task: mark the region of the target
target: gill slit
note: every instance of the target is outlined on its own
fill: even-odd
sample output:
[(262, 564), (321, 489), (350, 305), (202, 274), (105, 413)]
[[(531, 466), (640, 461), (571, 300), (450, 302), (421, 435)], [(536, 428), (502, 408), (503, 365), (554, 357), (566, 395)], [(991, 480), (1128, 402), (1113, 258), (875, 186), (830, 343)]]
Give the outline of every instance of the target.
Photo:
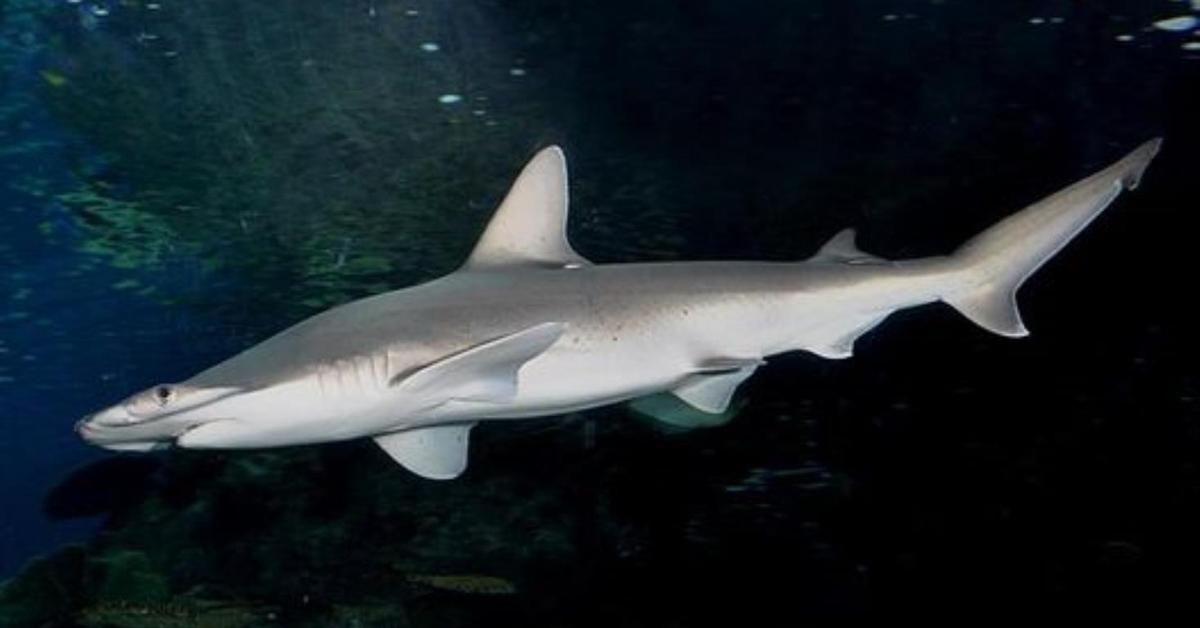
[(391, 353), (390, 348), (385, 348), (384, 353), (384, 376), (381, 380), (385, 388), (390, 383), (392, 370), (390, 362), (390, 355)]
[(327, 398), (327, 394), (325, 378), (325, 369), (323, 364), (317, 364), (316, 374), (320, 395), (322, 399)]

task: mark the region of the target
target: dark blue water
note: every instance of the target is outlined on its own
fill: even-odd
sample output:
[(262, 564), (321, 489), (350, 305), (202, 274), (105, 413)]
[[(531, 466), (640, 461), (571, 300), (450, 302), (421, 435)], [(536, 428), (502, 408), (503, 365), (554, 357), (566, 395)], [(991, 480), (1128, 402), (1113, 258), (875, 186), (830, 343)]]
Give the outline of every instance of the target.
[[(31, 96), (37, 60), (32, 55), (23, 61), (8, 85), (7, 102), (25, 102), (4, 121), (6, 146), (28, 148), (0, 159), (7, 185), (0, 193), (5, 213), (3, 244), (4, 333), (0, 337), (0, 412), (7, 428), (0, 444), (5, 471), (0, 476), (0, 495), (4, 495), (4, 531), (0, 538), (0, 570), (9, 575), (31, 557), (88, 535), (105, 513), (102, 508), (81, 519), (48, 517), (43, 503), (50, 490), (73, 470), (106, 455), (83, 444), (70, 430), (71, 417), (84, 415), (158, 378), (175, 379), (220, 356), (228, 331), (205, 325), (185, 311), (116, 287), (122, 282), (171, 280), (186, 283), (196, 281), (187, 259), (172, 259), (169, 273), (152, 276), (134, 269), (114, 269), (77, 250), (81, 235), (72, 214), (52, 197), (75, 183), (68, 165), (68, 150), (87, 150), (87, 143), (66, 133)], [(210, 339), (203, 344), (188, 339), (207, 332)], [(16, 189), (31, 181), (37, 181), (37, 190)]]
[[(0, 282), (0, 576), (68, 541), (87, 541), (112, 511), (123, 514), (166, 482), (166, 542), (229, 550), (234, 595), (294, 601), (321, 594), (337, 605), (361, 555), (332, 561), (320, 553), (248, 558), (248, 545), (286, 546), (295, 530), (338, 522), (368, 502), (377, 527), (352, 528), (357, 538), (402, 545), (423, 520), (455, 510), (510, 524), (473, 563), (476, 544), (445, 541), (425, 559), (449, 573), (513, 568), (562, 605), (522, 600), (490, 617), (568, 625), (699, 625), (801, 606), (822, 614), (946, 604), (1078, 607), (1106, 600), (1181, 604), (1197, 583), (1200, 439), (1192, 284), (1200, 105), (1200, 35), (1151, 27), (1154, 20), (1193, 13), (1180, 2), (806, 2), (582, 3), (543, 1), (479, 3), (460, 12), (430, 3), (297, 4), (300, 18), (279, 33), (227, 2), (189, 4), (189, 20), (166, 20), (159, 9), (85, 4), (28, 27), (5, 82), (4, 146), (27, 148), (0, 156)], [(993, 337), (933, 306), (898, 315), (859, 342), (854, 361), (832, 363), (801, 354), (775, 360), (744, 387), (747, 409), (726, 429), (663, 436), (612, 410), (480, 434), (468, 478), (450, 488), (392, 476), (370, 447), (337, 446), (290, 463), (293, 474), (250, 476), (238, 492), (234, 456), (187, 459), (175, 480), (163, 479), (156, 456), (72, 476), (72, 471), (111, 455), (84, 447), (69, 428), (79, 416), (156, 382), (178, 380), (319, 308), (314, 293), (337, 301), (364, 294), (371, 281), (398, 287), (449, 269), (471, 242), (510, 174), (540, 144), (563, 143), (574, 172), (571, 234), (582, 253), (600, 262), (651, 259), (800, 259), (843, 226), (859, 227), (861, 248), (891, 259), (943, 253), (997, 218), (1092, 171), (1156, 134), (1167, 139), (1141, 190), (1127, 196), (1022, 290), (1020, 302), (1034, 337), (1017, 343)], [(277, 183), (278, 203), (207, 196), (196, 206), (237, 208), (243, 228), (174, 218), (174, 241), (154, 265), (126, 267), (84, 245), (96, 235), (54, 196), (76, 190), (101, 163), (116, 186), (163, 185), (144, 163), (212, 177), (242, 180), (256, 142), (277, 147), (280, 134), (294, 137), (306, 160), (251, 172)], [(163, 81), (154, 64), (197, 52), (167, 45), (192, 40), (179, 23), (208, 34), (207, 63), (230, 68), (211, 89), (231, 101), (304, 102), (312, 109), (280, 115), (282, 131), (217, 98), (180, 88), (172, 107), (195, 106), (219, 138), (228, 125), (246, 124), (246, 144), (192, 145), (177, 154), (158, 146), (142, 161), (112, 128), (186, 133), (156, 110), (140, 128), (130, 110), (94, 103), (92, 118), (66, 107), (46, 69), (80, 83), (77, 43), (112, 36), (115, 67), (146, 72), (147, 90)], [(373, 127), (387, 102), (347, 113), (345, 93), (367, 93), (410, 75), (434, 113), (413, 105), (403, 129)], [(406, 217), (385, 199), (415, 193), (408, 181), (456, 181), (429, 193), (463, 199), (452, 213)], [(378, 80), (351, 85), (303, 73), (322, 66), (323, 27), (331, 51), (383, 69)], [(368, 164), (407, 151), (399, 138), (441, 151), (438, 176)], [(438, 66), (419, 66), (368, 44), (377, 33), (417, 46), (437, 40)], [(402, 261), (348, 286), (325, 282), (334, 268), (379, 254)], [(471, 76), (472, 40), (496, 60), (503, 88)], [(512, 550), (524, 533), (571, 549), (533, 559)], [(483, 113), (444, 114), (431, 98), (454, 88)], [(429, 509), (402, 517), (371, 501), (389, 490)], [(394, 212), (395, 245), (355, 202)], [(196, 561), (171, 574), (180, 589), (216, 571)], [(292, 70), (276, 101), (247, 85)], [(483, 166), (471, 158), (498, 145), (508, 151)], [(217, 513), (190, 520), (190, 497)], [(256, 239), (274, 255), (241, 260)], [(460, 131), (476, 119), (504, 136)], [(404, 31), (428, 17), (438, 28)], [(533, 495), (523, 511), (513, 495)]]
[(108, 504), (124, 487), (103, 481), (69, 497), (86, 502), (63, 517), (46, 501), (53, 488), (75, 471), (110, 456), (84, 445), (70, 429), (71, 417), (82, 416), (154, 381), (178, 379), (240, 347), (237, 328), (201, 319), (185, 308), (171, 307), (150, 296), (154, 283), (169, 282), (176, 297), (221, 287), (219, 278), (202, 278), (196, 260), (183, 255), (170, 255), (154, 273), (139, 268), (115, 268), (99, 257), (81, 250), (83, 236), (78, 219), (55, 196), (78, 189), (78, 164), (99, 158), (86, 139), (73, 134), (49, 113), (37, 94), (46, 60), (46, 39), (54, 36), (34, 20), (23, 20), (14, 6), (9, 25), (10, 64), (4, 90), (3, 138), (6, 150), (0, 161), (4, 184), (0, 197), (5, 214), (0, 237), (5, 301), (0, 319), (0, 413), (8, 429), (0, 442), (4, 470), (0, 477), (4, 516), (0, 523), (0, 571), (8, 576), (32, 557), (87, 537), (105, 517)]

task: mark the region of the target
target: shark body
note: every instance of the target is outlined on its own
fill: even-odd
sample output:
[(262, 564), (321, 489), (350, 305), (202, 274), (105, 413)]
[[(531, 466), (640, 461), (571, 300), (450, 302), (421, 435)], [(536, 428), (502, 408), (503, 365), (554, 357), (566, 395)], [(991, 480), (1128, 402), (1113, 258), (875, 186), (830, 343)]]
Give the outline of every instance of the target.
[(404, 467), (427, 478), (450, 479), (466, 470), (469, 430), (479, 421), (547, 416), (668, 392), (697, 411), (697, 417), (725, 413), (735, 389), (772, 355), (801, 349), (832, 359), (850, 357), (855, 340), (897, 310), (938, 301), (946, 302), (989, 331), (1012, 337), (1027, 335), (1014, 299), (1019, 286), (1124, 191), (1135, 187), (1161, 144), (1156, 138), (1109, 167), (997, 223), (947, 256), (890, 262), (857, 250), (852, 229), (839, 233), (809, 259), (797, 263), (699, 262), (595, 265), (574, 251), (566, 238), (568, 194), (565, 158), (556, 146), (542, 150), (524, 168), (462, 269), (434, 281), (345, 304), (314, 316), (182, 383), (155, 386), (80, 421), (76, 428), (88, 442), (116, 450), (147, 450), (173, 444), (185, 448), (252, 448), (307, 444), (370, 437)]

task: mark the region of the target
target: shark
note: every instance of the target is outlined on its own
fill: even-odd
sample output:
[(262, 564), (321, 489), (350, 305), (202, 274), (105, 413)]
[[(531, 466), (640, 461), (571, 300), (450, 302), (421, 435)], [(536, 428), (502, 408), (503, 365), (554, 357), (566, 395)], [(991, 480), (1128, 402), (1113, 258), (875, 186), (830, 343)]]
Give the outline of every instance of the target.
[(856, 340), (899, 310), (941, 301), (984, 329), (1006, 337), (1027, 336), (1015, 295), (1024, 282), (1127, 190), (1136, 188), (1162, 143), (1157, 137), (1093, 174), (997, 222), (947, 255), (891, 261), (858, 250), (853, 228), (839, 232), (805, 260), (792, 262), (706, 261), (594, 264), (577, 252), (568, 240), (568, 176), (564, 151), (552, 145), (537, 152), (518, 175), (465, 262), (456, 271), (427, 282), (349, 302), (310, 317), (183, 382), (156, 385), (78, 421), (75, 430), (89, 443), (117, 451), (145, 451), (172, 446), (190, 449), (268, 448), (370, 438), (400, 465), (425, 478), (445, 480), (460, 476), (467, 468), (470, 431), (477, 423), (558, 415), (621, 402), (670, 397), (689, 411), (657, 403), (660, 419), (677, 427), (707, 426), (727, 418), (736, 389), (773, 355), (803, 350), (831, 360), (851, 357)]

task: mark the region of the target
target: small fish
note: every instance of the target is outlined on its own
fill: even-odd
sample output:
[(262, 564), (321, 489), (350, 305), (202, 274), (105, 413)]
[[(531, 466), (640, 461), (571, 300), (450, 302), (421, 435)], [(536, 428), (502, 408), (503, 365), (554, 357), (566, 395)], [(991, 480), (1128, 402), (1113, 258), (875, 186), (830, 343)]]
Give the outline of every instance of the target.
[(68, 83), (68, 79), (60, 73), (54, 70), (42, 70), (40, 74), (44, 81), (49, 85), (56, 88), (62, 87)]
[(1157, 29), (1172, 32), (1182, 32), (1190, 30), (1200, 25), (1200, 19), (1189, 15), (1158, 20), (1151, 25)]
[(517, 593), (517, 587), (509, 580), (500, 577), (468, 574), (464, 575), (436, 575), (414, 574), (407, 577), (409, 582), (426, 586), (436, 589), (458, 593), (482, 595), (511, 595)]

